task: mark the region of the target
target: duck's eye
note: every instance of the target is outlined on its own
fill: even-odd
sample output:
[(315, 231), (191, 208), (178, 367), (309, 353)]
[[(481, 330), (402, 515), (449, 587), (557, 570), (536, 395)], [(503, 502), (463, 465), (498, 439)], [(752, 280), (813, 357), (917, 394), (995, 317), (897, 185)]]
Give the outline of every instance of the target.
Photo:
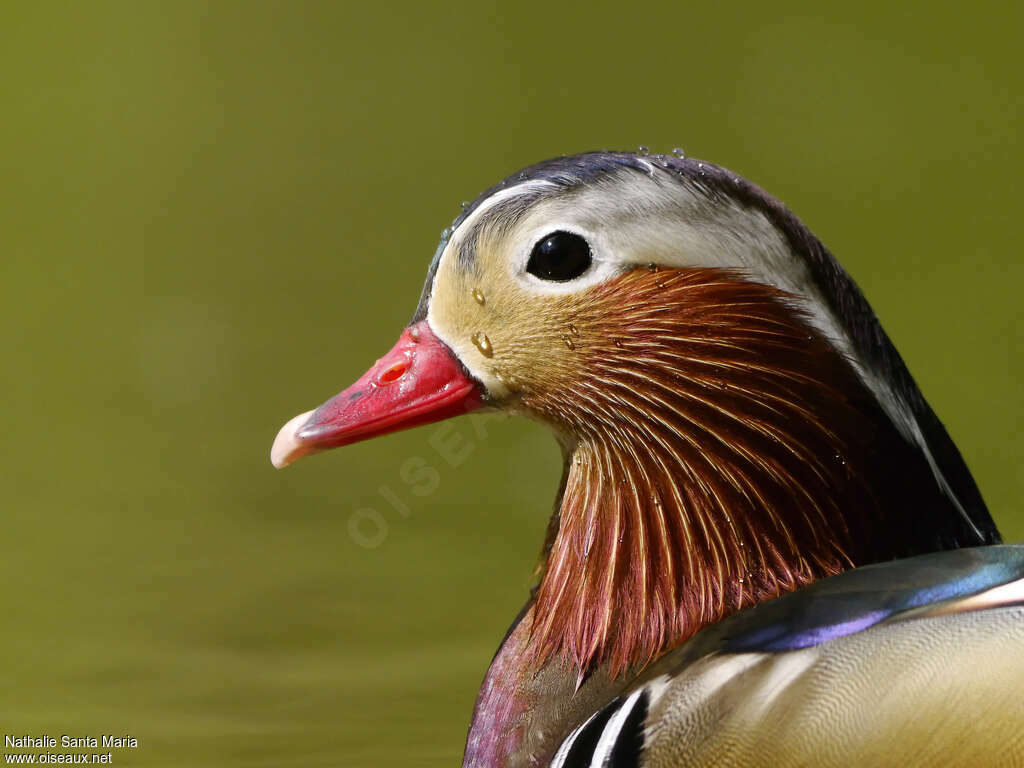
[(586, 240), (577, 234), (563, 231), (558, 231), (546, 236), (535, 245), (529, 259), (526, 271), (542, 279), (553, 281), (567, 281), (577, 278), (588, 269), (592, 261), (590, 248)]

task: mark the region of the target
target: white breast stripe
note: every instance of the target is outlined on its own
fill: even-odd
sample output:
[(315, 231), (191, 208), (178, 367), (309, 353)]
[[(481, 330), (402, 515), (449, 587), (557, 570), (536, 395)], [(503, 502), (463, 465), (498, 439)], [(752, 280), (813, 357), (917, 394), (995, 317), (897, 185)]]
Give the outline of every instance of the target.
[(602, 710), (598, 710), (572, 732), (562, 743), (551, 762), (549, 764), (549, 768), (562, 768), (575, 741), (579, 735), (586, 727)]
[(598, 741), (589, 768), (600, 768), (610, 761), (611, 754), (625, 722), (629, 715), (644, 692), (644, 688), (640, 688), (632, 693), (609, 720), (604, 729)]

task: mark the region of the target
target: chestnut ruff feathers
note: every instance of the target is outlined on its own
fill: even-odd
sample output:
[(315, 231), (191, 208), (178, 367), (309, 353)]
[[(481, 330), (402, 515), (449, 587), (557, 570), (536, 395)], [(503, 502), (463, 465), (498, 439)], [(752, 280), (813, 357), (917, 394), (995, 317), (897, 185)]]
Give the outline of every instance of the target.
[(596, 664), (608, 663), (613, 678), (628, 667), (644, 664), (708, 624), (745, 607), (863, 563), (896, 555), (878, 547), (880, 526), (886, 525), (900, 549), (911, 545), (880, 503), (889, 472), (880, 443), (899, 439), (847, 362), (809, 326), (791, 296), (720, 269), (634, 270), (595, 288), (586, 298), (567, 297), (579, 363), (523, 397), (522, 405), (578, 439), (567, 465), (562, 497), (549, 533), (534, 612), (532, 654), (537, 665), (558, 652), (584, 674)]

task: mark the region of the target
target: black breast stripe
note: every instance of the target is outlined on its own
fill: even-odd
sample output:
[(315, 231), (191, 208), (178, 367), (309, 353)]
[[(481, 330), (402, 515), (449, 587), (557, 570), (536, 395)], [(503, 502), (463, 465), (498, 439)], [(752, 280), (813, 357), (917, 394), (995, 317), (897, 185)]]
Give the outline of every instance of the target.
[(616, 698), (567, 737), (548, 768), (638, 768), (644, 744), (644, 727), (649, 706), (649, 691), (641, 689), (624, 698)]
[(560, 768), (589, 768), (600, 737), (613, 714), (621, 707), (621, 701), (617, 699), (607, 706), (593, 718), (580, 730), (562, 764)]

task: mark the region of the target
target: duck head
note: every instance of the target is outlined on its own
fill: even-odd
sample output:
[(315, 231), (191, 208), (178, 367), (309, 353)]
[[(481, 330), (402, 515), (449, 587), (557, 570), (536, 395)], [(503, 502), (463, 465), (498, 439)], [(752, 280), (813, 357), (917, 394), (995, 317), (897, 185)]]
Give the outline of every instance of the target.
[(755, 186), (720, 167), (689, 159), (621, 153), (592, 153), (535, 164), (486, 192), (447, 229), (430, 268), (416, 314), (394, 348), (351, 388), (282, 427), (271, 453), (277, 467), (304, 455), (484, 407), (504, 409), (549, 424), (564, 448), (565, 470), (532, 611), (531, 652), (539, 663), (556, 654), (581, 671), (606, 662), (611, 674), (642, 663), (731, 612), (855, 565), (926, 551), (999, 540), (970, 474), (855, 285), (823, 246), (785, 207)]

